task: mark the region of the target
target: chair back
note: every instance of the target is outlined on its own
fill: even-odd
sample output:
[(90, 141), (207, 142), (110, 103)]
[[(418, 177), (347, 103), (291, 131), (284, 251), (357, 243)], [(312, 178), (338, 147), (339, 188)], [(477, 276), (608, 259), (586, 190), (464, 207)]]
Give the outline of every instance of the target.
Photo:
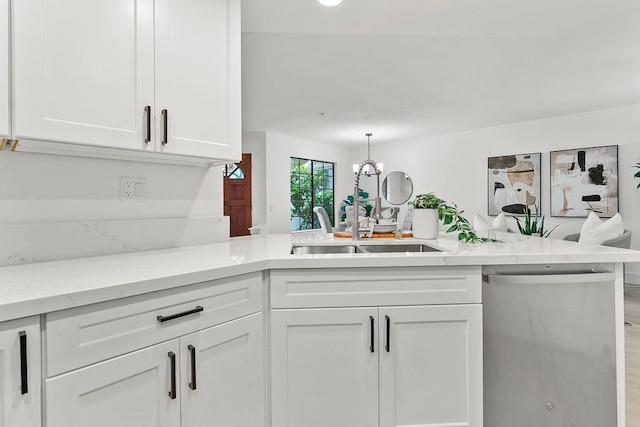
[(321, 228), (324, 233), (333, 233), (333, 226), (328, 215), (326, 211), (323, 207), (314, 207), (313, 210), (316, 215), (317, 215)]
[[(630, 249), (631, 243), (632, 232), (626, 228), (622, 235), (606, 240), (601, 244), (605, 246), (616, 247), (626, 249)], [(575, 242), (579, 241), (580, 233), (574, 233), (576, 234), (571, 234), (564, 237), (564, 240), (575, 241)]]
[(626, 249), (630, 249), (631, 244), (631, 240), (632, 234), (630, 230), (624, 230), (623, 235), (609, 239), (603, 242), (602, 245), (606, 246), (622, 248)]

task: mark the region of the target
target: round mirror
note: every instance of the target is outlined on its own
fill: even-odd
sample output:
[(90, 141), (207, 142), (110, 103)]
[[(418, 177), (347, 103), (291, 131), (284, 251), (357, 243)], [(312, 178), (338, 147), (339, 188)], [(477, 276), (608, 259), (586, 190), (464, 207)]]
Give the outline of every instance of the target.
[(413, 188), (413, 184), (409, 175), (401, 171), (394, 171), (387, 175), (382, 184), (382, 192), (385, 199), (392, 205), (400, 205), (408, 201), (412, 194)]

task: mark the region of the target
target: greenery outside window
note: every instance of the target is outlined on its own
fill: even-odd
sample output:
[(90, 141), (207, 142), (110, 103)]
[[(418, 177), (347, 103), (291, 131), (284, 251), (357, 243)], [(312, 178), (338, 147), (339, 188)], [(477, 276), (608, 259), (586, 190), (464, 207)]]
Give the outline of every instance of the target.
[(313, 207), (323, 207), (334, 224), (334, 163), (292, 157), (290, 161), (291, 231), (319, 229), (320, 225), (316, 216), (313, 211)]

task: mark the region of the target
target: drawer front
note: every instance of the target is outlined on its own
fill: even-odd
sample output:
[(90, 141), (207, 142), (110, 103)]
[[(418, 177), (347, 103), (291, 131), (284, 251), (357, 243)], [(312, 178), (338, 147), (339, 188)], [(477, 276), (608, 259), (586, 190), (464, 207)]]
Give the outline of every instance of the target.
[[(214, 281), (200, 283), (189, 286), (55, 312), (46, 315), (46, 337), (47, 373), (49, 377), (167, 340), (244, 316), (261, 311), (262, 307), (262, 273), (258, 272)], [(159, 316), (166, 320), (160, 321)]]
[(337, 307), (450, 304), (481, 303), (481, 268), (477, 266), (449, 267), (368, 268), (309, 269), (301, 270), (272, 270), (270, 274), (271, 308)]

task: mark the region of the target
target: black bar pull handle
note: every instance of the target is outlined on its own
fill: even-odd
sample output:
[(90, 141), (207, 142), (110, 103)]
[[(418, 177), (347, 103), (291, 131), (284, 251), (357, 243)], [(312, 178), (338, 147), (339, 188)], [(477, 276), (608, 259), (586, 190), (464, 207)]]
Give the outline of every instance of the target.
[(167, 353), (170, 360), (171, 366), (171, 383), (170, 390), (168, 394), (171, 399), (176, 399), (177, 395), (176, 386), (176, 354), (171, 351)]
[(390, 352), (390, 317), (386, 315), (385, 314), (386, 330), (386, 341), (385, 348), (386, 352)]
[(375, 350), (374, 345), (374, 329), (375, 323), (374, 318), (373, 316), (369, 316), (370, 322), (370, 352), (373, 353), (374, 353)]
[(28, 393), (28, 375), (27, 352), (27, 336), (25, 331), (19, 331), (20, 346), (20, 350), (21, 382), (21, 394), (23, 395)]
[(144, 141), (145, 143), (149, 143), (151, 140), (151, 106), (145, 106), (144, 111), (145, 111), (146, 129), (146, 133)]
[(168, 141), (168, 113), (167, 109), (163, 109), (161, 112), (162, 117), (163, 129), (163, 134), (162, 141), (161, 141), (163, 145), (166, 145)]
[(190, 352), (191, 374), (191, 381), (188, 386), (192, 390), (196, 390), (197, 387), (196, 382), (196, 348), (192, 345), (188, 345), (188, 351)]
[(157, 316), (157, 320), (161, 323), (179, 318), (204, 311), (204, 308), (201, 306), (197, 306), (193, 309), (189, 310), (171, 315), (166, 316), (162, 316), (162, 315)]

